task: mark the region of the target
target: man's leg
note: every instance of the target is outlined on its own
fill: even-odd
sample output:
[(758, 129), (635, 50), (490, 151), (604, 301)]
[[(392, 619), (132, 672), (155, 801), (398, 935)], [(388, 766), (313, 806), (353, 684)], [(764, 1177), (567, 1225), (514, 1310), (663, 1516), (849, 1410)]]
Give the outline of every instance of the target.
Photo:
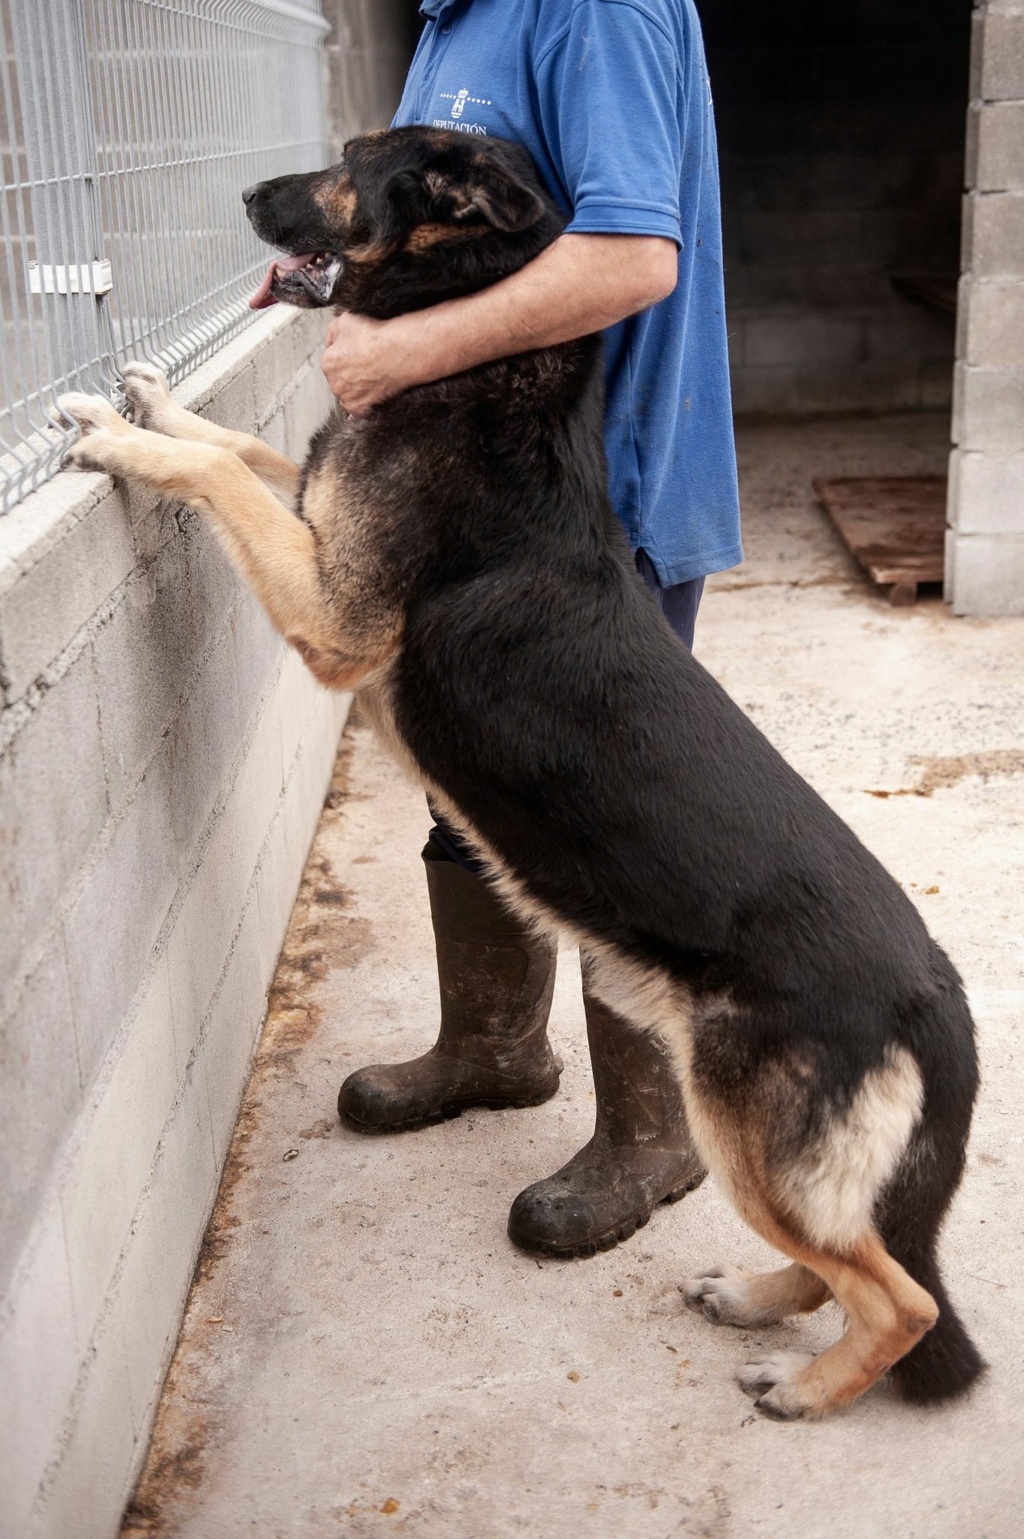
[[(509, 1237), (523, 1249), (564, 1257), (588, 1255), (614, 1246), (647, 1222), (656, 1204), (675, 1201), (700, 1184), (706, 1173), (693, 1149), (675, 1070), (665, 1047), (657, 1038), (638, 1032), (591, 994), (584, 983), (584, 1001), (596, 1104), (595, 1131), (590, 1141), (559, 1172), (523, 1190), (512, 1205), (508, 1226)], [(678, 637), (691, 649), (704, 579), (664, 589), (645, 551), (636, 553), (636, 565), (652, 597)]]
[[(338, 1111), (346, 1122), (363, 1130), (396, 1131), (456, 1114), (467, 1105), (535, 1105), (556, 1091), (560, 1066), (553, 1061), (545, 1030), (554, 978), (555, 950), (552, 939), (535, 935), (504, 912), (480, 874), (480, 865), (455, 830), (436, 814), (424, 852), (435, 932), (442, 1005), (441, 1030), (435, 1047), (417, 1061), (356, 1071), (341, 1088)], [(583, 990), (597, 1111), (595, 1132), (588, 1144), (555, 1175), (520, 1192), (510, 1212), (509, 1235), (520, 1248), (552, 1255), (581, 1256), (612, 1247), (646, 1223), (655, 1204), (678, 1199), (702, 1181), (705, 1172), (693, 1152), (674, 1068), (662, 1043), (636, 1030)], [(641, 550), (636, 563), (651, 595), (680, 639), (690, 648), (704, 580), (662, 590), (652, 564)]]
[[(422, 852), (435, 939), (441, 1010), (440, 1030), (435, 1045), (420, 1058), (404, 1063), (368, 1066), (347, 1077), (339, 1092), (338, 1113), (347, 1124), (365, 1132), (399, 1132), (455, 1116), (470, 1106), (519, 1107), (541, 1104), (557, 1092), (562, 1064), (552, 1053), (546, 1031), (555, 976), (556, 936), (536, 932), (509, 913), (480, 874), (477, 863), (452, 830), (444, 829), (440, 839), (432, 834)], [(445, 846), (450, 836), (462, 858), (457, 860)]]

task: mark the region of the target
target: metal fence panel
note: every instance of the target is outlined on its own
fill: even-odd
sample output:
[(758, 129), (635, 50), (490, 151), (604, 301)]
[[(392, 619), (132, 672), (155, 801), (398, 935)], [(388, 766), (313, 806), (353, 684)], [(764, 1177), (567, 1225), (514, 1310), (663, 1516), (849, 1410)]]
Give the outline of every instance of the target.
[(239, 191), (258, 179), (322, 166), (325, 156), (320, 42), (327, 28), (317, 0), (0, 0), (0, 508), (5, 510), (54, 472), (76, 431), (57, 413), (54, 396), (67, 389), (100, 390), (118, 401), (120, 366), (131, 358), (148, 357), (176, 379), (205, 358), (251, 319), (246, 303), (268, 256), (246, 222)]

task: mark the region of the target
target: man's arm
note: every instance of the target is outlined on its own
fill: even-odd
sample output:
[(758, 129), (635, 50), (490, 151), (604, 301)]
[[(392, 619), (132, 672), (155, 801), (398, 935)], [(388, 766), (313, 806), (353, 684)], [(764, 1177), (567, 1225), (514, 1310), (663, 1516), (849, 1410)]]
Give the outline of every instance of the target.
[(336, 318), (328, 329), (322, 367), (332, 391), (349, 414), (364, 415), (375, 405), (403, 391), (499, 358), (560, 343), (603, 329), (662, 300), (675, 289), (678, 257), (674, 241), (660, 236), (564, 234), (524, 268), (482, 292), (382, 322), (346, 313)]

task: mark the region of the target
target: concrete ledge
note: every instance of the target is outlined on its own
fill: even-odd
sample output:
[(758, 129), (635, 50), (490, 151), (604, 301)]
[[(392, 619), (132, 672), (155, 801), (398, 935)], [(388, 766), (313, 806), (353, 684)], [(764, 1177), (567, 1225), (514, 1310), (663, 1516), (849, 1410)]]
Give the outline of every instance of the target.
[[(68, 473), (36, 493), (0, 523), (0, 896), (0, 1053), (10, 1108), (0, 1125), (0, 1467), (5, 1537), (113, 1534), (140, 1459), (265, 1006), (265, 996), (330, 774), (348, 699), (322, 691), (269, 625), (198, 515), (90, 474)], [(269, 312), (175, 390), (182, 403), (227, 426), (256, 431), (298, 457), (332, 404), (317, 365), (324, 320), (282, 309)]]

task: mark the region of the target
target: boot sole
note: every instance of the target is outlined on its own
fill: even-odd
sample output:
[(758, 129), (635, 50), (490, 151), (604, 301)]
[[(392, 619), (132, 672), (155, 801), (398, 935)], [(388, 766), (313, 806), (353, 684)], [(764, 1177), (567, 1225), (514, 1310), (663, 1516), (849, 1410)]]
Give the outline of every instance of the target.
[(516, 1233), (510, 1225), (508, 1232), (509, 1237), (517, 1247), (529, 1253), (543, 1255), (556, 1259), (585, 1259), (599, 1253), (608, 1251), (631, 1237), (649, 1222), (655, 1207), (667, 1204), (675, 1204), (702, 1184), (708, 1172), (703, 1171), (668, 1192), (649, 1207), (633, 1215), (599, 1235), (571, 1245), (558, 1245)]
[(360, 1121), (347, 1112), (338, 1114), (342, 1123), (364, 1134), (386, 1135), (416, 1130), (458, 1118), (463, 1112), (478, 1109), (498, 1110), (511, 1109), (524, 1109), (544, 1104), (556, 1094), (558, 1087), (557, 1082), (553, 1089), (547, 1089), (530, 1097), (517, 1098), (499, 1097), (448, 1103), (432, 1113), (403, 1121), (380, 1124)]

